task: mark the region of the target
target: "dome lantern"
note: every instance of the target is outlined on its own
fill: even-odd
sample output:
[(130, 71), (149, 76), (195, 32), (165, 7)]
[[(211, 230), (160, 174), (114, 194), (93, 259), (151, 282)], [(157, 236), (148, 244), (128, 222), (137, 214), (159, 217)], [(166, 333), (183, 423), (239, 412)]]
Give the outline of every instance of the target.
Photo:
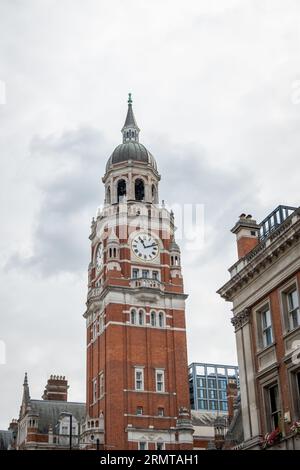
[(108, 160), (106, 166), (106, 174), (115, 164), (119, 164), (125, 162), (136, 162), (149, 165), (157, 174), (157, 165), (154, 157), (146, 148), (146, 147), (139, 142), (139, 134), (140, 130), (137, 124), (133, 111), (131, 93), (129, 93), (128, 102), (128, 110), (124, 125), (122, 129), (123, 138), (123, 142), (117, 146)]

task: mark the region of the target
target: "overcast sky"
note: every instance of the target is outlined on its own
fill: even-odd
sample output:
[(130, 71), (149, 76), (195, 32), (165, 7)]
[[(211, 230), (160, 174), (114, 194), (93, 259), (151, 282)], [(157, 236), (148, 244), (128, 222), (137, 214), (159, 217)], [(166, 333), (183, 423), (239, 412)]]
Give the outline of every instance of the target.
[(155, 156), (161, 173), (160, 198), (169, 203), (204, 204), (205, 216), (204, 245), (197, 251), (187, 251), (185, 241), (181, 242), (185, 289), (189, 296), (186, 309), (189, 361), (236, 363), (234, 332), (230, 323), (231, 307), (214, 293), (228, 278), (227, 268), (236, 260), (235, 240), (230, 230), (241, 212), (250, 213), (260, 221), (279, 204), (299, 205), (300, 101), (300, 4), (298, 0), (188, 0), (184, 2), (176, 0), (0, 0), (0, 149), (0, 204), (1, 216), (0, 259), (0, 340), (6, 344), (6, 364), (0, 365), (0, 428), (7, 428), (10, 418), (18, 417), (24, 372), (28, 372), (32, 398), (40, 398), (50, 373), (66, 375), (70, 383), (70, 400), (85, 401), (85, 322), (82, 316), (85, 309), (90, 221), (103, 199), (102, 178), (106, 162), (115, 146), (121, 142), (120, 130), (125, 119), (128, 91), (132, 92), (136, 119), (141, 129), (140, 140)]

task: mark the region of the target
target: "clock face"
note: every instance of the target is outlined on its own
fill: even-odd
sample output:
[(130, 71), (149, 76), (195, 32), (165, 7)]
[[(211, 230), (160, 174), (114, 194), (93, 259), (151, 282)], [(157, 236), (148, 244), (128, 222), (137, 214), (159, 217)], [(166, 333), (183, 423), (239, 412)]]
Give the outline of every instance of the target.
[(157, 240), (151, 235), (147, 233), (142, 232), (139, 233), (133, 238), (131, 246), (132, 250), (136, 257), (144, 261), (152, 261), (157, 257), (159, 253), (159, 249)]
[(101, 242), (98, 246), (96, 254), (96, 267), (98, 271), (100, 271), (103, 265), (103, 249), (102, 244)]

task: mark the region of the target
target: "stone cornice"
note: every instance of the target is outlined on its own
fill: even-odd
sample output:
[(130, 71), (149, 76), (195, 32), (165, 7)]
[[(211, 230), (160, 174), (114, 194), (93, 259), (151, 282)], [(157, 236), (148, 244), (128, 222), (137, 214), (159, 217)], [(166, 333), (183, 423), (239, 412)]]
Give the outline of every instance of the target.
[(229, 270), (232, 273), (236, 272), (228, 282), (216, 292), (227, 301), (232, 301), (236, 293), (256, 277), (280, 257), (292, 246), (299, 242), (300, 236), (300, 209), (298, 209), (265, 240), (252, 250), (247, 255), (232, 266)]

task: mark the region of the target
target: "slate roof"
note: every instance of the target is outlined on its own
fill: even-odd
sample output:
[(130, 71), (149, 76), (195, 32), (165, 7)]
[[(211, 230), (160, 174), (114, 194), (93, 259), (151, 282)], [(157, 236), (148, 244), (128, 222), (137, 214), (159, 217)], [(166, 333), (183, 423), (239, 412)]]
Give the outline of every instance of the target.
[(64, 412), (72, 413), (76, 420), (80, 422), (85, 418), (86, 412), (86, 403), (69, 402), (50, 400), (36, 400), (32, 399), (29, 403), (31, 413), (38, 414), (38, 429), (40, 433), (48, 433), (49, 427), (51, 425), (55, 433), (55, 428), (59, 420), (60, 414)]
[(13, 435), (12, 431), (6, 430), (0, 430), (0, 450), (7, 450), (9, 446), (13, 443)]

